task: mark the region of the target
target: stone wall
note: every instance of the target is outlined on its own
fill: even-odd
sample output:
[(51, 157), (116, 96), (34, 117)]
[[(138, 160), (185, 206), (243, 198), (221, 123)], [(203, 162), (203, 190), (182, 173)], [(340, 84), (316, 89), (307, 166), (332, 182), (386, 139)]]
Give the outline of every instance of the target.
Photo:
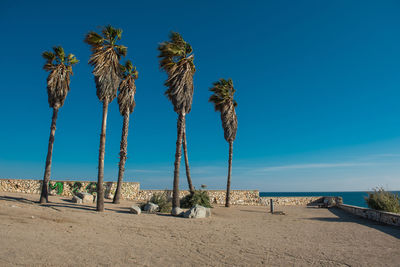
[[(259, 197), (259, 190), (231, 190), (230, 204), (235, 205), (259, 205), (260, 198)], [(166, 192), (169, 197), (172, 197), (172, 190), (140, 190), (136, 199), (132, 199), (139, 202), (145, 202), (150, 200), (153, 194), (158, 193), (162, 193)], [(211, 204), (225, 204), (226, 191), (222, 190), (207, 190), (210, 200)], [(181, 198), (189, 194), (189, 191), (185, 190), (180, 190), (179, 197)]]
[[(260, 197), (258, 190), (231, 190), (231, 205), (263, 205), (270, 206), (269, 200), (273, 198), (274, 205), (279, 206), (309, 205), (315, 203), (321, 203), (324, 197)], [(51, 187), (50, 194), (63, 196), (72, 197), (74, 190), (80, 191), (95, 192), (96, 183), (88, 181), (51, 181), (50, 184)], [(40, 180), (16, 179), (0, 179), (0, 191), (25, 193), (34, 194), (40, 194), (42, 181)], [(121, 196), (124, 199), (140, 202), (146, 202), (150, 200), (153, 194), (166, 192), (163, 190), (140, 190), (140, 183), (130, 182), (123, 182)], [(225, 190), (207, 190), (212, 204), (222, 205), (225, 204)], [(104, 182), (105, 192), (105, 197), (111, 198), (115, 192), (116, 182)], [(180, 190), (180, 196), (181, 198), (189, 194), (188, 190)], [(172, 197), (172, 192), (171, 190), (166, 193)]]
[(304, 206), (318, 203), (322, 203), (325, 197), (319, 196), (316, 197), (260, 197), (260, 202), (259, 200), (260, 205), (264, 205), (269, 206), (270, 204), (270, 199), (272, 199), (275, 206)]
[(354, 206), (342, 204), (338, 204), (337, 207), (345, 211), (364, 218), (391, 225), (400, 226), (400, 214), (381, 211), (365, 208)]
[[(87, 181), (50, 181), (50, 190), (49, 194), (52, 195), (68, 196), (71, 197), (73, 196), (73, 191), (85, 191), (91, 193), (96, 191), (96, 184), (98, 183)], [(14, 179), (0, 179), (0, 191), (9, 192), (13, 192), (33, 194), (41, 194), (42, 180)], [(140, 188), (139, 183), (132, 182), (122, 183), (122, 188), (121, 192), (122, 198), (127, 199), (135, 199), (138, 195)], [(105, 192), (105, 196), (112, 196), (115, 192), (116, 186), (116, 182), (104, 182)]]

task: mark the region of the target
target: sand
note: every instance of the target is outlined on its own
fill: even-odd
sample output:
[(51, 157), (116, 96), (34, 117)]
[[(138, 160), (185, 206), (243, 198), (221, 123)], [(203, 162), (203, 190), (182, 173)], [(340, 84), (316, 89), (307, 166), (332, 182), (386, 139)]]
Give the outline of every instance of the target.
[(148, 214), (134, 215), (129, 213), (129, 208), (133, 203), (124, 200), (120, 205), (114, 205), (107, 201), (105, 213), (94, 212), (94, 205), (78, 204), (71, 203), (68, 198), (51, 196), (49, 205), (43, 206), (36, 203), (39, 195), (31, 195), (0, 192), (0, 266), (183, 266), (400, 266), (400, 228), (378, 224), (346, 213), (338, 209), (324, 209), (301, 207), (276, 207), (287, 215), (274, 215), (267, 213), (266, 207), (246, 206), (237, 206), (229, 208), (219, 207), (212, 208), (212, 217), (204, 219), (184, 219), (161, 214)]

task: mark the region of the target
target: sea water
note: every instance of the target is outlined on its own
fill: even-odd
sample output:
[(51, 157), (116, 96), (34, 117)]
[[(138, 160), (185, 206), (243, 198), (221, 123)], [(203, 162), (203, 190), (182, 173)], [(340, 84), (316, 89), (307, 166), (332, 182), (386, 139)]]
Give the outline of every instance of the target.
[[(344, 205), (345, 204), (351, 205), (368, 208), (364, 197), (368, 197), (368, 193), (361, 191), (346, 191), (344, 192), (260, 192), (260, 197), (294, 197), (317, 196), (342, 196)], [(396, 193), (400, 195), (400, 191), (390, 191), (396, 194)]]

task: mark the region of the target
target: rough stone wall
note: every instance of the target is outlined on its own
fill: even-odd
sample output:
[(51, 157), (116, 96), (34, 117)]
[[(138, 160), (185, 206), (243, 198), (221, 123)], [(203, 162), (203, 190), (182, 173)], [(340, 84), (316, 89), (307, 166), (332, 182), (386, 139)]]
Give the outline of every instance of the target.
[[(41, 194), (42, 180), (14, 179), (0, 179), (0, 191), (9, 192), (13, 192), (33, 194)], [(50, 195), (73, 196), (73, 191), (76, 190), (78, 191), (95, 192), (96, 183), (88, 181), (50, 181)], [(122, 189), (121, 194), (123, 199), (134, 199), (137, 197), (140, 187), (139, 183), (127, 182), (122, 184)], [(105, 192), (105, 196), (112, 196), (115, 192), (116, 186), (116, 182), (104, 182)]]
[(302, 206), (309, 205), (317, 203), (322, 203), (324, 198), (325, 197), (319, 196), (315, 197), (260, 197), (260, 204), (263, 205), (270, 206), (270, 199), (272, 199), (275, 206)]
[[(259, 191), (255, 190), (232, 190), (231, 193), (230, 203), (233, 205), (259, 205), (260, 198), (259, 197)], [(146, 202), (150, 200), (153, 194), (158, 193), (162, 193), (167, 192), (168, 197), (172, 197), (172, 190), (140, 190), (138, 195), (136, 199), (131, 199), (140, 202)], [(210, 198), (210, 202), (213, 204), (225, 204), (226, 191), (222, 190), (207, 190), (208, 194)], [(189, 191), (185, 190), (180, 190), (179, 197), (182, 198), (190, 193)]]
[(400, 226), (400, 214), (388, 212), (381, 211), (365, 208), (354, 206), (342, 204), (340, 204), (336, 206), (345, 211), (361, 217), (379, 222), (391, 225)]
[[(320, 203), (323, 201), (323, 197), (259, 197), (259, 190), (231, 190), (231, 205), (270, 205), (269, 201), (272, 198), (276, 206), (307, 205), (315, 203)], [(40, 180), (14, 179), (0, 179), (0, 191), (25, 193), (34, 194), (40, 194), (42, 181)], [(52, 195), (59, 195), (69, 197), (73, 196), (73, 190), (93, 192), (95, 189), (95, 182), (83, 181), (50, 181), (51, 188), (50, 193)], [(139, 183), (129, 182), (124, 182), (122, 185), (122, 190), (121, 195), (122, 199), (130, 200), (140, 202), (146, 202), (150, 200), (153, 194), (166, 192), (163, 190), (140, 190), (140, 186)], [(225, 204), (225, 190), (207, 190), (212, 204), (222, 205)], [(105, 197), (111, 198), (114, 195), (116, 187), (116, 182), (104, 182), (105, 192)], [(181, 190), (180, 193), (181, 198), (189, 194), (189, 191), (185, 190)], [(167, 192), (170, 197), (172, 197), (172, 190), (168, 190)], [(62, 190), (60, 190), (61, 185), (62, 183)]]

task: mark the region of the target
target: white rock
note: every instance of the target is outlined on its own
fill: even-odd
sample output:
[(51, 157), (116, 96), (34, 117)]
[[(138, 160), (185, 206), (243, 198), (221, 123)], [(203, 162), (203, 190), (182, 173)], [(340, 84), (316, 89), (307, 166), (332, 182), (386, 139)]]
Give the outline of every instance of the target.
[(140, 207), (139, 207), (135, 205), (134, 205), (130, 207), (130, 212), (134, 214), (138, 214), (137, 215), (141, 214), (141, 210)]
[(76, 196), (82, 200), (82, 203), (93, 203), (94, 199), (93, 195), (86, 192), (79, 192), (75, 194), (77, 195)]
[(198, 205), (196, 205), (184, 213), (184, 217), (187, 218), (205, 218), (211, 216), (211, 210), (202, 206)]
[(73, 196), (72, 201), (74, 203), (82, 204), (80, 203), (82, 203), (82, 199), (77, 196)]
[(153, 203), (150, 202), (148, 203), (144, 206), (143, 211), (145, 211), (149, 213), (155, 213), (159, 210), (159, 206)]

